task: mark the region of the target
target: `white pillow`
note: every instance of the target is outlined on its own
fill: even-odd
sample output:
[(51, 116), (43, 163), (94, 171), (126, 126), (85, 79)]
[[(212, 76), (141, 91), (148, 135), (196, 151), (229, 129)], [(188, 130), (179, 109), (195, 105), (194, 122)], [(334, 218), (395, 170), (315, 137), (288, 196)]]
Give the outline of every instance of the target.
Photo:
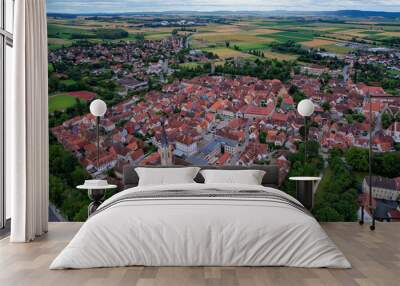
[(206, 184), (217, 183), (227, 183), (240, 184), (257, 185), (261, 185), (264, 176), (266, 172), (261, 170), (217, 170), (212, 169), (208, 170), (203, 170), (200, 172), (204, 178)]
[(176, 184), (195, 183), (194, 179), (201, 168), (196, 167), (174, 168), (147, 168), (139, 167), (134, 169), (138, 175), (139, 179), (138, 186), (161, 185), (172, 184)]

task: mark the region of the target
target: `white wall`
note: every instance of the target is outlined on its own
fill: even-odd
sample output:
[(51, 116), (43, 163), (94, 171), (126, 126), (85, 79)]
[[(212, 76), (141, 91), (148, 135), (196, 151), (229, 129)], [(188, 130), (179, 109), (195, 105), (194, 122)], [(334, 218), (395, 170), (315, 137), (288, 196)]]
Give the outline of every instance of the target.
[[(5, 58), (5, 62), (6, 66), (5, 71), (5, 108), (5, 118), (9, 118), (10, 110), (10, 100), (12, 89), (11, 76), (12, 72), (13, 62), (12, 48), (6, 45)], [(11, 154), (8, 149), (5, 153), (5, 195), (6, 219), (11, 218), (11, 196), (10, 189), (8, 186), (7, 178), (11, 178), (10, 177), (11, 170), (7, 166), (7, 154)], [(5, 0), (5, 28), (7, 32), (12, 33), (14, 32), (13, 26), (14, 16), (14, 0)], [(11, 136), (7, 136), (10, 130), (6, 127), (9, 126), (6, 120), (5, 125), (5, 140)]]
[[(10, 98), (12, 89), (11, 78), (13, 64), (12, 48), (8, 46), (6, 48), (6, 62), (5, 85), (5, 118), (10, 118), (10, 102), (8, 99)], [(7, 154), (10, 154), (10, 152), (5, 152), (5, 162), (6, 160), (5, 169), (5, 186), (6, 208), (6, 219), (11, 218), (11, 197), (10, 188), (8, 185), (7, 178), (10, 178), (10, 174), (11, 170), (7, 166)], [(11, 137), (6, 134), (11, 131), (7, 128), (8, 124), (5, 122), (6, 127), (5, 128), (5, 140)]]

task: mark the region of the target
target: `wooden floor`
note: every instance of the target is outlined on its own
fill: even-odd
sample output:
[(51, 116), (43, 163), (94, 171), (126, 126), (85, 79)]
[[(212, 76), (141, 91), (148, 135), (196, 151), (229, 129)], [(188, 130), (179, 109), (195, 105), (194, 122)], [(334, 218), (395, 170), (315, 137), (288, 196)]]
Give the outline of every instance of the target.
[(26, 285), (30, 286), (61, 285), (73, 286), (78, 285), (132, 285), (143, 286), (164, 285), (168, 286), (191, 285), (221, 285), (232, 286), (239, 285), (250, 286), (273, 285), (377, 285), (388, 286), (393, 285), (400, 286), (400, 223), (378, 223), (376, 232), (371, 232), (366, 225), (362, 227), (355, 223), (334, 223), (324, 224), (323, 227), (344, 253), (352, 264), (353, 268), (348, 270), (328, 269), (308, 269), (277, 267), (135, 267), (102, 269), (50, 271), (48, 267), (51, 262), (77, 231), (82, 224), (76, 223), (51, 223), (49, 233), (41, 239), (29, 244), (10, 244), (7, 238), (0, 241), (0, 286), (9, 286)]

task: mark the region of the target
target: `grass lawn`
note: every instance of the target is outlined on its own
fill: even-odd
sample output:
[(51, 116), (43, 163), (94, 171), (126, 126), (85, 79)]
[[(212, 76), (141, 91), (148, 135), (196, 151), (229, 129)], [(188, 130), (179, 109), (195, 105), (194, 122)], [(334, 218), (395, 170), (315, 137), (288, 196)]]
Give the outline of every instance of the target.
[(55, 111), (62, 111), (66, 109), (75, 105), (76, 103), (76, 98), (68, 95), (66, 94), (57, 94), (59, 95), (54, 95), (49, 97), (49, 101), (48, 103), (49, 109), (49, 113), (51, 113)]

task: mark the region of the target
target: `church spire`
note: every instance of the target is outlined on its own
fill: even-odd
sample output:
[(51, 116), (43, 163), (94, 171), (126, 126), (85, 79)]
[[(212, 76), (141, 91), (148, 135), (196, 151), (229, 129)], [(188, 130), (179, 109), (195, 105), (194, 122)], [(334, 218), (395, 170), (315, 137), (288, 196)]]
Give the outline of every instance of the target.
[(161, 122), (162, 130), (160, 146), (158, 151), (160, 155), (161, 161), (161, 165), (164, 166), (172, 165), (172, 145), (170, 145), (168, 141), (168, 137), (165, 128), (165, 119), (164, 117), (159, 121)]

